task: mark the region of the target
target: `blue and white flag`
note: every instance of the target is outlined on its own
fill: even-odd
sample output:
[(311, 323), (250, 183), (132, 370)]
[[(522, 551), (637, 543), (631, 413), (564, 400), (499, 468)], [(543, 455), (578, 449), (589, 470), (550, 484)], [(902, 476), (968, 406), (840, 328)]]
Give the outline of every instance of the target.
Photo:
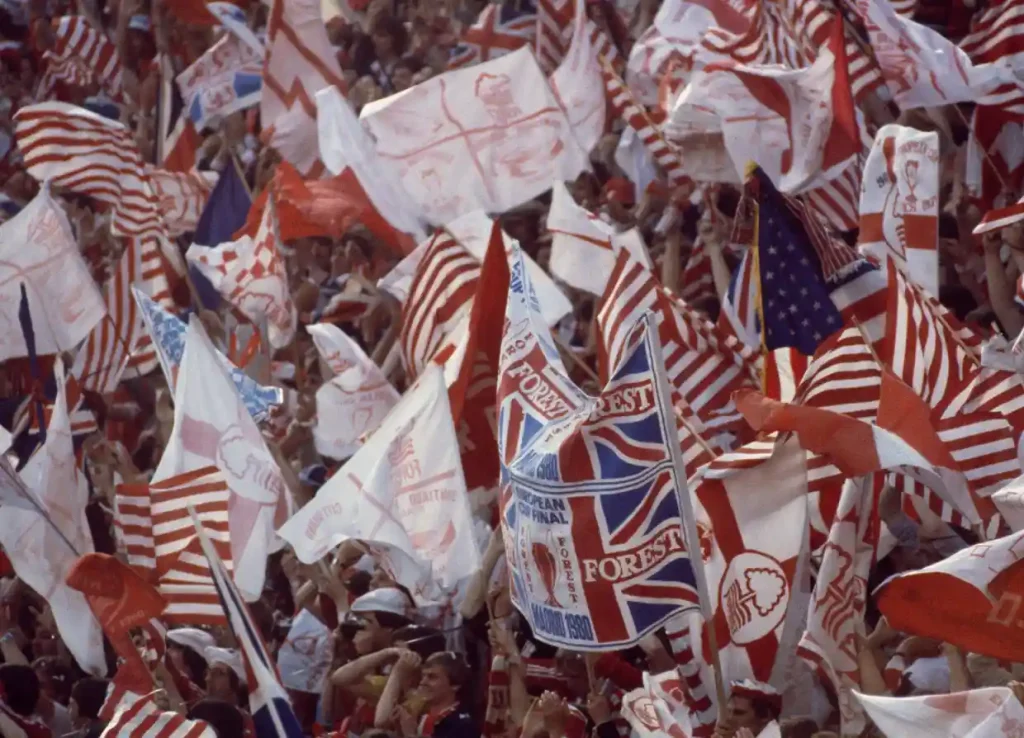
[[(184, 322), (162, 308), (144, 293), (133, 287), (133, 293), (148, 331), (152, 337), (162, 369), (169, 386), (173, 390), (184, 351), (187, 327)], [(232, 364), (228, 358), (218, 351), (217, 355), (229, 375), (250, 415), (258, 422), (266, 417), (271, 406), (283, 403), (283, 392), (280, 388), (261, 385)]]
[(251, 713), (257, 738), (303, 738), (303, 733), (284, 689), (278, 680), (275, 668), (258, 629), (252, 620), (244, 600), (193, 509), (190, 507), (191, 516), (204, 554), (208, 562), (214, 585), (245, 663)]
[(257, 104), (260, 100), (262, 85), (262, 57), (245, 42), (232, 34), (227, 34), (176, 78), (188, 116), (198, 131), (230, 114)]

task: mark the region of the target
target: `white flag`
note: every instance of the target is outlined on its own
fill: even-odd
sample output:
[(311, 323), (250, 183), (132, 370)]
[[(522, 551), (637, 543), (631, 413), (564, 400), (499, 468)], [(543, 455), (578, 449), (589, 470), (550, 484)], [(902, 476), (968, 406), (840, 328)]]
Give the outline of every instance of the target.
[(83, 670), (98, 677), (107, 674), (102, 631), (83, 594), (67, 586), (65, 582), (67, 574), (80, 556), (94, 551), (85, 511), (88, 498), (87, 482), (76, 463), (64, 387), (63, 363), (58, 359), (56, 363), (57, 394), (44, 445), (31, 457), (22, 471), (22, 478), (40, 505), (41, 511), (5, 504), (0, 515), (0, 540), (18, 577), (43, 597), (50, 606), (62, 640)]
[(409, 234), (419, 242), (427, 239), (426, 219), (404, 189), (398, 177), (398, 169), (394, 162), (383, 160), (377, 153), (376, 144), (363, 128), (350, 104), (336, 87), (321, 89), (316, 95), (318, 135), (320, 154), (327, 169), (336, 176), (348, 167), (352, 170), (373, 206), (395, 229)]
[(938, 221), (939, 217), (939, 140), (936, 132), (923, 132), (890, 123), (879, 130), (864, 167), (861, 189), (859, 251), (873, 256), (884, 264), (885, 257), (891, 257), (902, 272), (937, 299), (939, 291)]
[(304, 507), (279, 530), (279, 535), (292, 545), (298, 558), (305, 563), (315, 562), (344, 540), (357, 539), (393, 552), (397, 580), (411, 589), (418, 601), (430, 600), (428, 585), (433, 582), (448, 590), (479, 567), (479, 552), (474, 541), (473, 524), (442, 368), (430, 365), (366, 444), (320, 489), (315, 499)]
[(1007, 687), (992, 687), (963, 692), (915, 697), (892, 698), (855, 693), (876, 726), (889, 738), (903, 738), (913, 736), (946, 736), (950, 738), (1006, 738), (1019, 734), (1024, 725), (1024, 708)]
[(749, 161), (757, 162), (779, 189), (786, 192), (800, 192), (840, 176), (851, 162), (847, 147), (829, 147), (840, 109), (832, 104), (836, 70), (834, 53), (826, 46), (811, 66), (795, 70), (768, 64), (722, 64), (697, 72), (676, 100), (670, 114), (669, 128), (673, 137), (721, 133), (736, 174), (743, 179)]
[(257, 598), (263, 590), (266, 556), (276, 548), (274, 529), (291, 513), (292, 501), (278, 466), (224, 368), (213, 345), (194, 314), (189, 323), (184, 354), (178, 374), (174, 397), (175, 416), (172, 433), (153, 479), (154, 483), (213, 464), (223, 472), (230, 490), (229, 521), (235, 582), (246, 597)]
[(398, 165), (401, 182), (413, 201), (433, 222), (444, 223), (471, 211), (505, 212), (546, 191), (554, 180), (571, 180), (589, 167), (587, 153), (580, 148), (567, 120), (529, 48), (525, 47), (499, 58), (437, 76), (400, 93), (364, 106), (360, 118), (376, 140), (377, 155)]
[(337, 459), (346, 459), (356, 452), (362, 444), (362, 438), (375, 430), (399, 400), (399, 395), (382, 371), (363, 351), (358, 344), (334, 324), (318, 323), (307, 327), (321, 357), (335, 375), (330, 381), (324, 383), (316, 392), (317, 423), (313, 430), (314, 439), (318, 453)]
[(584, 0), (575, 0), (575, 15), (573, 36), (567, 53), (559, 65), (549, 77), (550, 85), (570, 124), (572, 133), (581, 149), (588, 153), (592, 151), (605, 133), (605, 93), (602, 72), (587, 26), (587, 19)]
[(332, 631), (308, 610), (302, 609), (294, 618), (286, 638), (278, 650), (277, 662), (282, 684), (285, 688), (302, 692), (321, 694), (332, 660)]
[(20, 287), (24, 283), (33, 320), (36, 348), (38, 355), (51, 354), (74, 348), (106, 314), (104, 300), (81, 255), (74, 235), (61, 207), (51, 197), (48, 186), (44, 185), (37, 196), (13, 218), (0, 226), (0, 361), (28, 355), (19, 321)]
[(642, 240), (625, 234), (618, 235), (614, 228), (578, 205), (562, 182), (555, 182), (552, 188), (552, 200), (547, 219), (547, 228), (553, 234), (549, 265), (550, 273), (573, 287), (600, 296), (604, 294), (608, 278), (613, 270), (620, 246), (626, 248), (636, 259), (647, 266), (652, 267), (649, 256)]
[(874, 55), (892, 98), (901, 109), (937, 107), (960, 102), (974, 102), (1004, 82), (1015, 82), (1014, 76), (1008, 68), (993, 64), (974, 65), (966, 52), (934, 30), (897, 14), (889, 0), (856, 0), (855, 7), (866, 29)]

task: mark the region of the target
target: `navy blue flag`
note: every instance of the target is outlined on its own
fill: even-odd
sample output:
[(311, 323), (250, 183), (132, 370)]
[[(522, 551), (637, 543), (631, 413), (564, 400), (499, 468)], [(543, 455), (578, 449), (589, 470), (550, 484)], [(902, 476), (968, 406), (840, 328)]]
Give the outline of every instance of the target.
[[(235, 165), (229, 163), (225, 168), (212, 192), (198, 221), (194, 235), (194, 243), (207, 246), (216, 246), (224, 242), (232, 240), (233, 234), (244, 225), (251, 205), (251, 199)], [(198, 269), (189, 265), (190, 274), (205, 308), (215, 310), (219, 307), (221, 300), (220, 294)]]
[(824, 227), (800, 201), (779, 193), (765, 174), (758, 167), (748, 179), (747, 190), (757, 198), (757, 272), (760, 278), (760, 307), (764, 330), (764, 342), (767, 350), (789, 347), (795, 348), (805, 355), (812, 356), (823, 341), (843, 327), (844, 319), (834, 299), (836, 292), (858, 278), (864, 270), (877, 271), (875, 267), (826, 232)]

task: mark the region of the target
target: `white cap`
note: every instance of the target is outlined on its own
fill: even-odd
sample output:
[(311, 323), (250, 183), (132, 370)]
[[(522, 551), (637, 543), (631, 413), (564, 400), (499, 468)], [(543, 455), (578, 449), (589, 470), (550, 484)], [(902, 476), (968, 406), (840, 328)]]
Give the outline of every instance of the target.
[(372, 590), (356, 599), (352, 604), (350, 612), (357, 613), (386, 612), (407, 617), (408, 599), (402, 591), (396, 588), (382, 588)]
[(201, 656), (205, 656), (206, 649), (212, 647), (216, 646), (216, 641), (213, 635), (206, 631), (196, 628), (185, 627), (169, 630), (166, 637), (172, 642), (188, 648)]
[(215, 646), (211, 646), (206, 648), (203, 654), (207, 664), (211, 666), (216, 663), (220, 663), (225, 665), (232, 669), (241, 681), (245, 681), (246, 679), (244, 667), (240, 653), (233, 649), (227, 649)]

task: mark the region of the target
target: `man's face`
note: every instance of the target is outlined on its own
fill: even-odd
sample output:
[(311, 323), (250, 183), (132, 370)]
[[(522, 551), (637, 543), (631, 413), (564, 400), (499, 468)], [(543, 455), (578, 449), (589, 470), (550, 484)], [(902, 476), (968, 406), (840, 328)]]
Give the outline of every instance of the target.
[(209, 667), (206, 673), (206, 689), (208, 694), (212, 697), (225, 700), (233, 703), (234, 699), (231, 686), (230, 673), (230, 667), (224, 664), (216, 663)]
[(745, 697), (731, 696), (727, 705), (726, 719), (732, 729), (747, 728), (756, 734), (764, 727), (763, 721), (758, 718), (754, 710), (752, 701)]
[(421, 670), (420, 692), (429, 705), (452, 701), (455, 695), (455, 690), (449, 681), (447, 674), (444, 669), (438, 666), (426, 666)]

